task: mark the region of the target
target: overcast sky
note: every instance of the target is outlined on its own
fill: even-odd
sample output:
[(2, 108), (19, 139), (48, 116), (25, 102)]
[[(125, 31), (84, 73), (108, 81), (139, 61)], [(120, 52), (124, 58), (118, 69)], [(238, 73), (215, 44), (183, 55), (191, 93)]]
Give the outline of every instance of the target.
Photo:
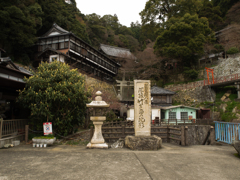
[(77, 6), (81, 12), (82, 13), (86, 15), (89, 14), (95, 13), (101, 16), (109, 14), (112, 15), (117, 14), (120, 23), (125, 26), (130, 27), (131, 22), (136, 22), (137, 20), (141, 23), (141, 19), (139, 14), (145, 7), (147, 0), (76, 0)]

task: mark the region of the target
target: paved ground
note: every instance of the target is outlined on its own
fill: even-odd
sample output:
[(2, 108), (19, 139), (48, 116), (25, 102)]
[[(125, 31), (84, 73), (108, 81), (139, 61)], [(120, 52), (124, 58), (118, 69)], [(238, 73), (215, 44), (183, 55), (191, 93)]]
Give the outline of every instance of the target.
[(69, 146), (61, 145), (44, 148), (33, 148), (29, 145), (22, 145), (8, 149), (0, 149), (0, 180), (21, 179), (59, 179), (57, 180), (66, 179), (98, 179), (130, 179), (145, 180), (149, 179), (176, 180), (200, 180), (204, 179), (209, 180), (240, 180), (240, 159), (235, 156), (236, 150), (231, 146), (195, 146), (183, 147), (165, 143), (160, 151), (133, 151), (126, 149), (110, 149), (106, 150), (92, 149), (85, 149), (85, 146)]

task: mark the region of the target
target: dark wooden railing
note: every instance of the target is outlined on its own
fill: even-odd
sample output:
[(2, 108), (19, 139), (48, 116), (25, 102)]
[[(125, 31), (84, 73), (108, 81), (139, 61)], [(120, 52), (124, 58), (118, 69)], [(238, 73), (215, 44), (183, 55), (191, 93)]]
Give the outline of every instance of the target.
[[(108, 142), (115, 141), (121, 138), (124, 138), (129, 135), (135, 135), (134, 128), (134, 122), (132, 121), (110, 121), (112, 122), (107, 122), (103, 124), (102, 131), (103, 136), (107, 143)], [(164, 125), (160, 126), (160, 125), (153, 124), (151, 127), (151, 135), (156, 135), (162, 138), (167, 140), (167, 142), (170, 142), (170, 140), (178, 141), (178, 143), (182, 145), (186, 145), (186, 132), (187, 134), (186, 128), (188, 127), (183, 126), (179, 126), (177, 127), (173, 125)], [(92, 137), (94, 132), (94, 128), (92, 127), (91, 126), (90, 137), (90, 141)]]

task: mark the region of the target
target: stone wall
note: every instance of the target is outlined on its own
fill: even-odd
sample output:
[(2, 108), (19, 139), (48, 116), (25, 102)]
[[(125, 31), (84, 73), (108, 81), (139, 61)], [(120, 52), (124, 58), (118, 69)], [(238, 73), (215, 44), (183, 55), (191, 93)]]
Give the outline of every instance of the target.
[(113, 84), (108, 83), (100, 80), (98, 79), (96, 79), (92, 77), (85, 75), (86, 85), (93, 88), (97, 88), (106, 89), (112, 91), (116, 94), (115, 91)]
[[(210, 125), (189, 125), (188, 127), (186, 141), (187, 141), (187, 145), (201, 145), (203, 143), (206, 136), (211, 127)], [(214, 133), (214, 131), (210, 132), (213, 133)], [(208, 136), (211, 137), (211, 136), (212, 135)], [(211, 144), (213, 143), (212, 141)], [(214, 136), (215, 138), (215, 135)]]
[(177, 92), (173, 97), (173, 101), (182, 104), (189, 106), (194, 106), (202, 102), (209, 101), (207, 102), (212, 102), (215, 100), (216, 94), (212, 89), (210, 89), (206, 86), (204, 87), (199, 87), (192, 89), (188, 89), (180, 91)]

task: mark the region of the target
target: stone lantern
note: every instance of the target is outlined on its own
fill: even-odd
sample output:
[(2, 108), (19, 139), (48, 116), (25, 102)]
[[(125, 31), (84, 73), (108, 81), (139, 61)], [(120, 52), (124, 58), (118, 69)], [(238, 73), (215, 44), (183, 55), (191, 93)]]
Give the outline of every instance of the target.
[(108, 107), (111, 106), (104, 101), (102, 101), (102, 96), (101, 98), (102, 93), (99, 91), (97, 91), (96, 94), (95, 101), (93, 101), (89, 104), (87, 104), (85, 105), (89, 108), (93, 108), (93, 116), (90, 116), (90, 120), (93, 121), (93, 122), (95, 129), (93, 136), (90, 143), (87, 146), (87, 148), (108, 148), (108, 145), (105, 141), (102, 135), (102, 127), (103, 121), (107, 120), (106, 119), (106, 116), (103, 116), (103, 109)]

